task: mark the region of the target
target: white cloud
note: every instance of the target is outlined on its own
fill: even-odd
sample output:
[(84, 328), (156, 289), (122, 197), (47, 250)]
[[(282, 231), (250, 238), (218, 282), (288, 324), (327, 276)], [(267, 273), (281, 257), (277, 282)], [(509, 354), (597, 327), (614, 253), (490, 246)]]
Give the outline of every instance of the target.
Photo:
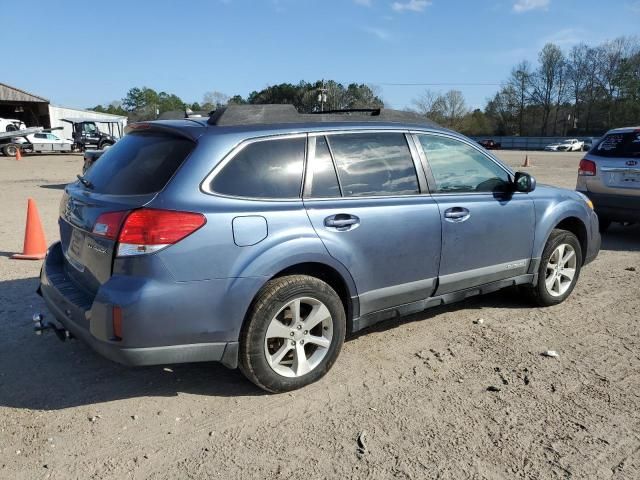
[(375, 36), (381, 40), (386, 40), (390, 39), (391, 35), (389, 32), (383, 29), (375, 27), (363, 27), (364, 31)]
[(538, 9), (547, 9), (550, 3), (550, 0), (517, 0), (513, 6), (513, 12), (520, 13)]
[(394, 11), (401, 12), (407, 11), (420, 12), (424, 11), (426, 8), (432, 4), (432, 0), (409, 0), (405, 2), (396, 1), (392, 3), (391, 7)]
[(593, 34), (588, 34), (583, 28), (566, 28), (564, 29), (558, 30), (543, 38), (542, 44), (553, 43), (561, 47), (568, 47), (593, 38)]
[(359, 5), (367, 7), (371, 7), (372, 5), (372, 0), (352, 0), (358, 5)]

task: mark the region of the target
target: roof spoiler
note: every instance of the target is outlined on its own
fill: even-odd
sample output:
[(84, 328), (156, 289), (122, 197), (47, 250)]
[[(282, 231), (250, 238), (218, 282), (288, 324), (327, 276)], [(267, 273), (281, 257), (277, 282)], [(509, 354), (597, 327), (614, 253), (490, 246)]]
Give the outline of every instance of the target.
[[(162, 132), (176, 136), (186, 138), (190, 140), (195, 141), (199, 135), (194, 135), (191, 129), (178, 128), (168, 123), (156, 121), (143, 121), (139, 122), (136, 122), (129, 124), (125, 127), (125, 133), (128, 134), (134, 132), (150, 132), (148, 131)], [(194, 124), (195, 125), (202, 127), (202, 124)]]

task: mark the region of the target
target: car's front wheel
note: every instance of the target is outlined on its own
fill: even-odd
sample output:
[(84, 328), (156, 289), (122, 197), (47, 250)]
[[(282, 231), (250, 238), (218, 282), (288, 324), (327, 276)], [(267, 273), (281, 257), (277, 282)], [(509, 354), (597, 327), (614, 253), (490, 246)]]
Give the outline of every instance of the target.
[(303, 275), (292, 275), (274, 279), (265, 285), (254, 300), (240, 338), (239, 366), (246, 377), (258, 386), (270, 392), (284, 392), (300, 388), (321, 379), (330, 369), (338, 356), (344, 341), (346, 326), (346, 317), (341, 299), (329, 285), (317, 278)]
[(561, 303), (571, 294), (579, 277), (582, 264), (582, 249), (578, 238), (571, 232), (558, 229), (554, 229), (551, 234), (544, 249), (539, 266), (537, 283), (531, 287), (530, 292), (532, 298), (539, 306), (549, 306)]

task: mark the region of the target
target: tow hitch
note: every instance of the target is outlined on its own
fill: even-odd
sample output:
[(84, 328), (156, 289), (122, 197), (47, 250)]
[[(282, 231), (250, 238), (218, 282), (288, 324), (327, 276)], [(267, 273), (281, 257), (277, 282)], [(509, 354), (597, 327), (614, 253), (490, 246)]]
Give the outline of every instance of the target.
[(35, 335), (42, 335), (42, 332), (48, 330), (52, 330), (60, 340), (64, 342), (66, 340), (73, 338), (73, 335), (66, 329), (58, 326), (50, 322), (44, 320), (44, 315), (39, 313), (33, 314), (34, 330)]

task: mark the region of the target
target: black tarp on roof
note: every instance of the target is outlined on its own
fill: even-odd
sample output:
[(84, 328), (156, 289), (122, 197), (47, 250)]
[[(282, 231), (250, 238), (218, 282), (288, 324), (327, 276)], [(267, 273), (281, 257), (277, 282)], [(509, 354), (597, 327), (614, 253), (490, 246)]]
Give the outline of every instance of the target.
[(212, 113), (208, 121), (209, 125), (224, 126), (233, 126), (263, 124), (340, 122), (390, 122), (419, 124), (434, 127), (439, 126), (425, 117), (416, 113), (389, 109), (355, 110), (336, 111), (321, 113), (299, 113), (293, 105), (276, 105), (268, 104), (266, 105), (231, 105), (220, 108)]

